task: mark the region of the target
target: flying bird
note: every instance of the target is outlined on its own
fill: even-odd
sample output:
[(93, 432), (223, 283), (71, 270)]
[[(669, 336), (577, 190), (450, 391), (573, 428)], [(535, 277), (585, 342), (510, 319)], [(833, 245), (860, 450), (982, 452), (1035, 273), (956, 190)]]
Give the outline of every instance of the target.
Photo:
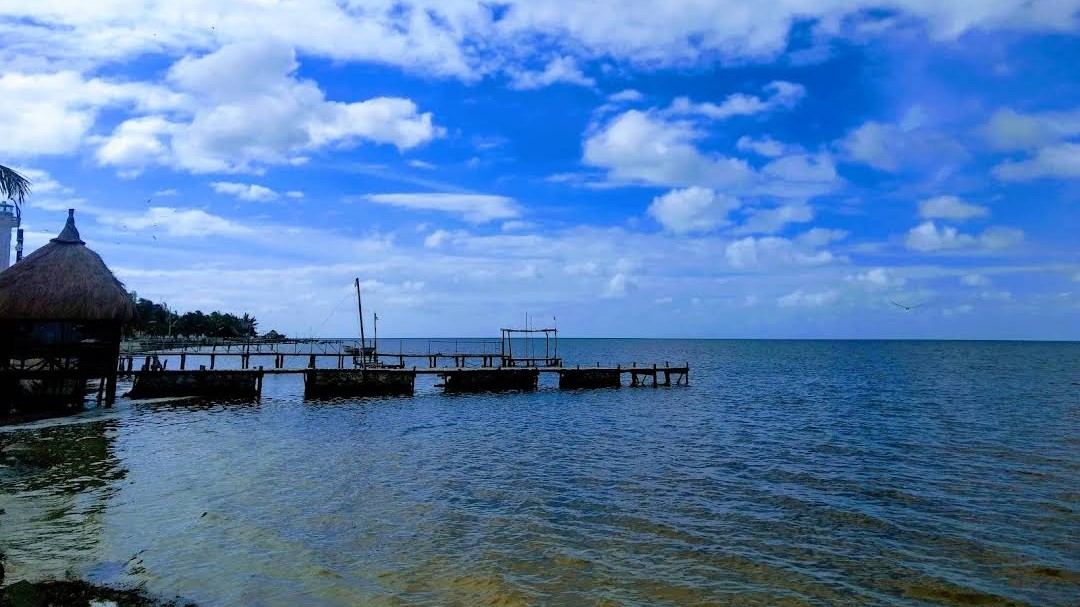
[(893, 300), (890, 300), (893, 304), (905, 310), (909, 311), (922, 306), (926, 304), (919, 304), (907, 305), (899, 303)]

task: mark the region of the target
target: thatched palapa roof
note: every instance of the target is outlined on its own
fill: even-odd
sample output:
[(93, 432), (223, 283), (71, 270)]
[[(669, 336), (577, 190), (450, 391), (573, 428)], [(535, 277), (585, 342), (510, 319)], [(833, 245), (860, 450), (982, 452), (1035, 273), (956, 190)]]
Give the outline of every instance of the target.
[(73, 208), (71, 209), (65, 227), (57, 237), (25, 258), (0, 273), (0, 319), (69, 320), (106, 320), (131, 321), (135, 316), (135, 305), (120, 281), (116, 279), (97, 253), (86, 247), (75, 225)]

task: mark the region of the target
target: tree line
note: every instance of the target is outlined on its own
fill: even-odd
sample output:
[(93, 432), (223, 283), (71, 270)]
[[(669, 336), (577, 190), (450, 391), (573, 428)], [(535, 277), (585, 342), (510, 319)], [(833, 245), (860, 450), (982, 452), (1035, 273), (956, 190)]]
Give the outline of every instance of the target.
[[(138, 318), (129, 329), (130, 333), (155, 336), (180, 335), (190, 336), (236, 338), (253, 338), (259, 336), (257, 319), (247, 313), (241, 316), (215, 311), (208, 314), (198, 310), (181, 314), (170, 309), (164, 304), (140, 297), (132, 291), (131, 296), (136, 305)], [(285, 338), (273, 330), (262, 336), (269, 338)]]

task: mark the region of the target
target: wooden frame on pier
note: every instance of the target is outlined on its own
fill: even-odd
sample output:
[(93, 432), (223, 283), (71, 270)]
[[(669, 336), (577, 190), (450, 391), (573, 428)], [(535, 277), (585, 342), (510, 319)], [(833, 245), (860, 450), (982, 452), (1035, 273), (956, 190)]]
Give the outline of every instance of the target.
[[(562, 362), (558, 355), (558, 330), (553, 328), (529, 329), (501, 328), (500, 349), (502, 360), (502, 366), (513, 367), (517, 366), (536, 367), (558, 367)], [(512, 341), (514, 334), (522, 334), (527, 343), (528, 336), (532, 334), (543, 334), (545, 343), (545, 354), (543, 358), (537, 357), (531, 357), (527, 351), (525, 357), (517, 357), (513, 356)]]

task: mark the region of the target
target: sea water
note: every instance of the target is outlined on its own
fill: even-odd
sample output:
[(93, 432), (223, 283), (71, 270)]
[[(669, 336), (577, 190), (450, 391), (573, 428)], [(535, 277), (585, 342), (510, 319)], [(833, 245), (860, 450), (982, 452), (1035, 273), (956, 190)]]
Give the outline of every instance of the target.
[(261, 401), (250, 403), (181, 400), (119, 403), (76, 416), (0, 428), (0, 550), (6, 554), (8, 581), (72, 575), (106, 583), (142, 583), (152, 593), (213, 605), (1069, 605), (1080, 604), (1080, 343), (646, 340), (560, 340), (559, 353), (569, 364), (690, 363), (690, 386), (560, 391), (546, 378), (536, 393), (445, 396), (423, 375), (414, 398), (305, 401), (300, 375), (267, 376)]

